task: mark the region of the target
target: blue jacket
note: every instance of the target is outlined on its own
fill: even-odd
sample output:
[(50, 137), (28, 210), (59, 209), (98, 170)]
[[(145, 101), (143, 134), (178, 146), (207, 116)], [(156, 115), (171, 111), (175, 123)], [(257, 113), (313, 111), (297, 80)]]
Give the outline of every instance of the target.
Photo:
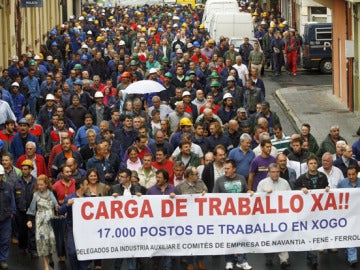
[[(18, 159), (21, 155), (25, 154), (25, 146), (21, 137), (21, 135), (22, 134), (18, 133), (14, 135), (14, 136), (10, 146), (10, 151), (13, 156), (14, 160), (14, 163), (15, 165)], [(33, 135), (29, 133), (27, 136), (26, 142), (33, 141), (31, 142), (35, 142), (36, 146), (36, 152), (37, 154), (41, 154), (40, 148), (37, 138)]]
[[(113, 168), (111, 166), (109, 159), (105, 158), (102, 160), (97, 159), (96, 156), (95, 156), (88, 160), (88, 161), (86, 165), (86, 169), (89, 170), (90, 168), (94, 168), (97, 169), (98, 172), (100, 177), (99, 181), (102, 183), (107, 184), (111, 184), (114, 180), (115, 175), (114, 172)], [(108, 173), (110, 174), (110, 178), (106, 180), (105, 179), (105, 174)]]
[(7, 183), (6, 182), (0, 181), (0, 221), (3, 221), (11, 217), (11, 215), (16, 213), (16, 210), (14, 196), (11, 186)]
[(26, 212), (30, 205), (32, 200), (33, 196), (34, 187), (36, 183), (36, 179), (32, 176), (31, 175), (31, 179), (28, 184), (24, 179), (23, 177), (18, 178), (15, 183), (14, 188), (15, 199), (17, 211)]

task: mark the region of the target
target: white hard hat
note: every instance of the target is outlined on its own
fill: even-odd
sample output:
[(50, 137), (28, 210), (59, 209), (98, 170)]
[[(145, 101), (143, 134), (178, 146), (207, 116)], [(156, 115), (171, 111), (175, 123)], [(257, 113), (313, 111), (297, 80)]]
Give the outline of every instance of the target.
[(19, 84), (16, 82), (14, 82), (10, 85), (13, 87), (19, 87)]
[(79, 18), (79, 21), (83, 21), (84, 19), (83, 15), (82, 17), (81, 15)]
[(223, 101), (224, 100), (228, 98), (233, 98), (233, 97), (230, 93), (226, 93), (223, 97)]
[(84, 43), (81, 47), (81, 49), (88, 49), (88, 46), (85, 44)]
[(152, 68), (149, 70), (149, 74), (153, 74), (157, 72), (156, 68)]
[(104, 96), (102, 92), (98, 91), (97, 91), (94, 96), (94, 98), (103, 98)]
[(121, 46), (125, 45), (125, 41), (124, 40), (120, 40), (119, 45)]
[(46, 101), (50, 100), (55, 101), (55, 98), (53, 94), (47, 94), (46, 97)]
[(191, 96), (191, 93), (189, 91), (185, 91), (182, 93), (182, 97), (189, 96)]

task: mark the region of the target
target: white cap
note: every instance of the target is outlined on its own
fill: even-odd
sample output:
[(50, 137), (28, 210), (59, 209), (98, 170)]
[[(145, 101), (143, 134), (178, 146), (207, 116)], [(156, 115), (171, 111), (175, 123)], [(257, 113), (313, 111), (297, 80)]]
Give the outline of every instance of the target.
[(81, 47), (81, 49), (88, 49), (88, 46), (85, 44), (84, 43)]
[(14, 55), (11, 59), (11, 60), (16, 62), (20, 60), (19, 59), (17, 55)]
[(97, 91), (94, 96), (94, 98), (103, 98), (104, 96), (102, 92), (98, 91)]
[(16, 82), (14, 82), (10, 85), (13, 87), (19, 87), (19, 84)]
[(178, 49), (177, 48), (176, 53), (181, 53), (182, 54), (183, 53), (182, 49)]
[(187, 46), (187, 48), (192, 48), (193, 46), (193, 44), (192, 43), (188, 43)]
[(88, 31), (87, 32), (88, 35), (92, 35), (92, 31), (90, 30)]
[(46, 101), (49, 100), (55, 101), (55, 98), (53, 94), (47, 94), (46, 97)]
[(225, 93), (223, 97), (223, 101), (224, 100), (228, 98), (233, 98), (233, 96), (229, 93)]
[(235, 81), (235, 78), (231, 75), (228, 76), (226, 81)]
[(82, 17), (81, 15), (78, 20), (81, 21), (85, 20), (84, 19), (83, 15)]
[(35, 55), (34, 58), (34, 60), (41, 60), (41, 58), (37, 55)]
[(178, 27), (178, 24), (175, 23), (175, 25), (174, 23), (172, 27), (174, 28)]
[(157, 69), (156, 68), (152, 68), (149, 70), (149, 74), (153, 74), (157, 72)]
[(88, 20), (89, 22), (93, 22), (94, 21), (92, 17), (91, 16)]
[(185, 91), (182, 93), (182, 97), (189, 96), (191, 96), (191, 93), (189, 91)]
[(54, 58), (50, 55), (48, 55), (46, 59), (48, 61), (52, 61), (53, 59)]
[(124, 40), (120, 40), (119, 45), (121, 46), (125, 45), (125, 41)]

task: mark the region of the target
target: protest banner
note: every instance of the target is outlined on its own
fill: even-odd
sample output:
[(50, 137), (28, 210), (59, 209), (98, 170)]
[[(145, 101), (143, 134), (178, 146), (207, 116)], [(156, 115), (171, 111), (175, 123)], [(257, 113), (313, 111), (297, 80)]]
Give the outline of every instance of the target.
[(360, 217), (357, 212), (360, 207), (360, 189), (335, 189), (328, 193), (323, 190), (312, 190), (307, 194), (297, 191), (276, 192), (269, 194), (224, 194), (182, 195), (172, 199), (167, 196), (115, 197), (76, 198), (73, 206), (74, 236), (79, 260), (136, 257), (171, 256), (216, 255), (253, 252), (258, 253), (311, 250), (360, 246)]

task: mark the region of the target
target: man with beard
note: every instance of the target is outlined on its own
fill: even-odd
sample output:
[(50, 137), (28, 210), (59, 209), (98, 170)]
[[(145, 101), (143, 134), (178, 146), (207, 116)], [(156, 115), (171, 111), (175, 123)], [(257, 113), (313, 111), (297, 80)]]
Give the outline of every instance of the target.
[(29, 133), (30, 123), (24, 118), (22, 118), (18, 123), (19, 127), (18, 129), (18, 133), (14, 135), (14, 137), (11, 143), (10, 150), (14, 158), (14, 162), (16, 163), (18, 159), (21, 155), (25, 154), (25, 146), (28, 141), (33, 141), (36, 145), (36, 153), (40, 154), (40, 147), (39, 147), (37, 138), (33, 135)]
[(316, 154), (318, 157), (322, 157), (322, 155), (326, 152), (330, 152), (331, 154), (335, 154), (336, 150), (336, 142), (340, 140), (347, 141), (342, 137), (340, 135), (339, 125), (334, 125), (330, 127), (330, 132), (322, 142), (320, 146), (320, 148)]
[(224, 163), (226, 159), (226, 150), (224, 146), (222, 145), (217, 145), (213, 151), (214, 155), (214, 161), (206, 165), (205, 166), (202, 175), (201, 179), (204, 181), (210, 193), (213, 190), (215, 181), (219, 177), (224, 175)]

